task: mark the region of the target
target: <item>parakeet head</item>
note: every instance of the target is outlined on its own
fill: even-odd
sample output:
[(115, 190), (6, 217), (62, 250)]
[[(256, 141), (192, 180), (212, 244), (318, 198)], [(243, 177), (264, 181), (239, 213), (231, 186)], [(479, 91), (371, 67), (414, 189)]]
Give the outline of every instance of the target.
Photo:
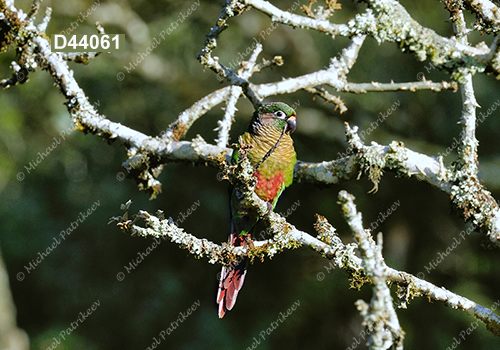
[(251, 132), (258, 133), (258, 128), (261, 126), (273, 125), (281, 132), (286, 126), (286, 133), (290, 134), (294, 132), (296, 128), (296, 111), (288, 105), (282, 102), (273, 102), (261, 105), (255, 113), (251, 124), (250, 125)]

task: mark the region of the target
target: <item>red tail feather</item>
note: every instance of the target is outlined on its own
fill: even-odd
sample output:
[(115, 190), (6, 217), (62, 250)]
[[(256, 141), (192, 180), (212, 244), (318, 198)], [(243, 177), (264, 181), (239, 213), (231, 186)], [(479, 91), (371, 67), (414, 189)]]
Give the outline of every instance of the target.
[[(237, 296), (244, 283), (247, 270), (247, 259), (245, 258), (235, 265), (223, 266), (220, 276), (218, 293), (216, 301), (219, 306), (218, 312), (219, 318), (222, 318), (225, 314), (227, 310), (231, 310), (236, 302)], [(229, 243), (234, 246), (240, 246), (246, 243), (244, 235), (231, 234)]]

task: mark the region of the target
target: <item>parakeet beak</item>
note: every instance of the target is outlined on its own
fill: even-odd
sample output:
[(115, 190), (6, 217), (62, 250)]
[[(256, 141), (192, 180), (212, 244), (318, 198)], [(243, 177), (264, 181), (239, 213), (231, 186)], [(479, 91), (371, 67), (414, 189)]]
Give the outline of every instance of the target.
[(296, 130), (297, 123), (296, 121), (296, 117), (294, 114), (287, 119), (287, 128), (286, 132), (291, 134), (292, 133)]

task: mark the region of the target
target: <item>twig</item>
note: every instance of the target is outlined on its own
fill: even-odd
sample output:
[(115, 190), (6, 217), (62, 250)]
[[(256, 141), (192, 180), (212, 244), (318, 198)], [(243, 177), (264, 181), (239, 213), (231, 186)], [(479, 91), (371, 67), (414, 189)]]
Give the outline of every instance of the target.
[(222, 147), (226, 147), (228, 143), (229, 139), (229, 134), (231, 126), (234, 120), (234, 116), (237, 110), (236, 105), (240, 96), (242, 92), (241, 88), (237, 86), (231, 86), (228, 100), (224, 109), (224, 115), (222, 120), (218, 122), (218, 126), (213, 130), (218, 132), (218, 137), (216, 140), (217, 146)]
[[(122, 217), (113, 218), (125, 232), (145, 237), (152, 236), (157, 238), (162, 237), (178, 244), (181, 248), (185, 249), (198, 258), (207, 257), (212, 264), (218, 263), (224, 265), (228, 265), (237, 261), (239, 257), (248, 257), (261, 260), (266, 256), (271, 258), (284, 250), (297, 248), (301, 246), (309, 247), (324, 257), (332, 260), (332, 264), (337, 268), (346, 270), (350, 274), (353, 284), (361, 286), (369, 281), (362, 266), (362, 261), (356, 254), (357, 244), (344, 245), (329, 222), (325, 218), (318, 215), (315, 227), (318, 233), (318, 238), (297, 229), (277, 213), (269, 212), (267, 204), (252, 191), (253, 187), (246, 182), (242, 191), (244, 197), (257, 211), (261, 217), (269, 226), (274, 238), (264, 241), (254, 241), (255, 248), (250, 248), (246, 246), (232, 247), (226, 244), (218, 245), (205, 239), (199, 239), (178, 227), (169, 219), (162, 219), (143, 211), (139, 213), (140, 218), (144, 219), (147, 227), (141, 227)], [(423, 297), (431, 300), (443, 302), (447, 307), (460, 310), (484, 322), (493, 334), (500, 336), (500, 318), (490, 310), (466, 298), (407, 273), (387, 267), (387, 280), (396, 283), (402, 288), (408, 289), (407, 295), (414, 297)], [(249, 182), (252, 177), (252, 167), (248, 164), (245, 171), (239, 172), (229, 178), (233, 181), (241, 181), (241, 177)], [(236, 180), (233, 176), (240, 176), (240, 180)]]
[[(37, 26), (39, 31), (44, 32), (45, 32), (49, 22), (50, 22), (52, 10), (50, 7), (47, 7), (46, 10), (45, 15), (43, 18), (41, 23)], [(38, 8), (36, 8), (32, 7), (32, 11), (34, 11), (32, 18), (33, 17), (34, 20), (34, 17), (38, 11)], [(34, 0), (33, 6), (36, 3), (38, 3), (38, 7), (42, 0)]]
[(357, 34), (359, 35), (354, 36), (351, 41), (347, 48), (344, 48), (339, 58), (332, 58), (329, 66), (329, 70), (337, 72), (340, 76), (345, 78), (356, 62), (358, 56), (362, 46), (366, 38), (366, 35)]
[(440, 82), (433, 82), (429, 80), (427, 81), (412, 82), (394, 83), (395, 82), (387, 83), (372, 82), (370, 83), (348, 83), (345, 85), (343, 90), (346, 92), (360, 93), (375, 92), (404, 91), (409, 91), (414, 92), (418, 90), (429, 90), (434, 92), (438, 92), (444, 90), (449, 90), (456, 91), (458, 87), (457, 83), (453, 81), (449, 82), (444, 81)]
[(373, 91), (383, 92), (404, 90), (408, 91), (427, 90), (439, 91), (443, 89), (456, 90), (457, 88), (456, 84), (443, 82), (442, 83), (424, 82), (401, 83), (401, 84), (392, 83), (388, 84), (374, 83), (354, 84), (345, 82), (337, 73), (329, 69), (325, 69), (293, 78), (285, 79), (281, 81), (272, 83), (267, 83), (258, 85), (250, 84), (250, 86), (257, 96), (262, 98), (276, 95), (293, 93), (299, 90), (311, 88), (322, 85), (327, 85), (332, 87), (338, 92), (342, 92), (363, 93)]
[(35, 18), (38, 13), (42, 0), (33, 0), (30, 11), (28, 14), (28, 18), (32, 19)]
[(316, 19), (294, 14), (281, 10), (267, 1), (261, 0), (243, 0), (245, 4), (254, 8), (269, 16), (273, 22), (281, 23), (287, 25), (297, 28), (312, 29), (329, 34), (333, 36), (341, 35), (345, 36), (349, 36), (356, 33), (349, 28), (349, 26), (342, 24), (334, 24), (326, 19)]
[(348, 110), (344, 103), (344, 102), (339, 96), (335, 96), (329, 93), (325, 88), (321, 87), (308, 87), (304, 89), (304, 90), (314, 95), (318, 95), (326, 101), (331, 103), (335, 105), (335, 109), (339, 109), (339, 113), (342, 114)]
[(498, 35), (497, 35), (490, 46), (490, 53), (484, 57), (487, 65), (487, 71), (497, 72), (500, 71), (500, 36)]
[(168, 130), (160, 135), (164, 141), (178, 141), (184, 137), (194, 122), (207, 112), (217, 105), (227, 100), (230, 96), (231, 86), (228, 86), (221, 89), (219, 89), (209, 94), (193, 104), (191, 107), (183, 111), (175, 121), (169, 125)]
[(237, 16), (247, 9), (243, 4), (236, 0), (227, 0), (215, 25), (207, 36), (203, 47), (197, 58), (203, 65), (212, 69), (220, 77), (226, 78), (232, 85), (236, 85), (242, 88), (243, 92), (256, 108), (261, 103), (261, 99), (256, 96), (250, 87), (248, 80), (236, 74), (235, 72), (219, 63), (218, 57), (212, 57), (212, 53), (217, 46), (217, 41), (219, 36), (228, 26), (227, 22), (229, 18)]
[[(478, 172), (478, 167), (477, 152), (478, 142), (475, 135), (476, 127), (476, 108), (480, 107), (475, 98), (472, 80), (472, 74), (468, 73), (460, 79), (460, 88), (462, 99), (463, 108), (460, 123), (463, 124), (462, 142), (458, 148), (459, 157), (461, 161), (459, 166), (463, 171), (469, 175), (476, 176)], [(465, 45), (468, 43), (467, 36), (468, 31), (466, 27), (465, 19), (462, 10), (457, 10), (455, 17), (454, 28), (459, 41)]]
[(371, 36), (379, 42), (388, 41), (398, 43), (401, 48), (415, 53), (420, 60), (431, 59), (434, 64), (439, 65), (448, 62), (446, 69), (453, 70), (453, 61), (460, 65), (463, 57), (470, 56), (479, 58), (490, 51), (483, 42), (474, 47), (462, 44), (453, 39), (449, 39), (438, 35), (433, 30), (424, 27), (414, 20), (400, 3), (394, 0), (373, 0), (367, 1), (369, 8), (365, 13), (357, 15), (346, 24), (334, 24), (327, 20), (319, 20), (293, 14), (281, 10), (264, 0), (245, 0), (244, 3), (266, 14), (275, 22), (301, 28), (310, 29), (327, 33), (334, 37), (339, 35), (348, 37), (361, 33)]
[(87, 64), (91, 61), (90, 60), (95, 58), (101, 54), (103, 52), (73, 52), (69, 53), (61, 53), (61, 56), (64, 60), (69, 61), (73, 61), (76, 63), (80, 63)]
[[(227, 102), (223, 119), (218, 122), (218, 127), (214, 130), (219, 131), (219, 136), (216, 142), (219, 147), (226, 147), (229, 139), (229, 133), (236, 111), (236, 104), (243, 91), (241, 87), (237, 86), (231, 86), (230, 95)], [(257, 44), (255, 49), (250, 57), (248, 62), (242, 62), (242, 67), (238, 75), (245, 79), (249, 79), (255, 71), (254, 69), (258, 57), (262, 51), (262, 44)]]
[(262, 71), (263, 69), (275, 66), (281, 66), (285, 63), (284, 62), (283, 58), (280, 56), (276, 56), (271, 60), (267, 60), (263, 58), (263, 62), (259, 63), (254, 66), (253, 73), (256, 73)]
[(496, 34), (500, 29), (500, 8), (491, 1), (487, 0), (465, 0), (468, 6), (481, 17), (484, 22), (493, 27), (492, 29)]
[(373, 282), (373, 295), (370, 305), (362, 300), (358, 300), (356, 304), (364, 319), (364, 325), (372, 329), (368, 343), (371, 349), (388, 349), (392, 344), (396, 345), (396, 349), (403, 350), (404, 333), (400, 326), (398, 318), (393, 306), (393, 301), (390, 294), (390, 290), (386, 283), (387, 275), (387, 267), (382, 256), (382, 236), (380, 232), (377, 245), (376, 245), (368, 231), (363, 228), (361, 213), (358, 212), (354, 203), (355, 197), (345, 191), (340, 191), (339, 198), (343, 210), (344, 216), (350, 227), (357, 242), (363, 263), (363, 267), (366, 274)]

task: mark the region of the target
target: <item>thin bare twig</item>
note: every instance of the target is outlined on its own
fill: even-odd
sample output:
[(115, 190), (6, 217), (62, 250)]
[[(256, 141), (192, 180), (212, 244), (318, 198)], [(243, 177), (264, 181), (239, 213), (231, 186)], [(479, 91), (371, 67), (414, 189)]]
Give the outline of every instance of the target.
[[(236, 104), (243, 91), (241, 87), (237, 86), (231, 86), (231, 91), (227, 102), (223, 119), (218, 122), (218, 127), (214, 130), (219, 131), (219, 136), (216, 142), (219, 147), (226, 147), (229, 139), (229, 133), (236, 111)], [(247, 62), (242, 62), (242, 67), (238, 75), (245, 79), (249, 79), (255, 71), (254, 69), (258, 57), (262, 51), (262, 44), (257, 44), (252, 54)]]
[(453, 81), (449, 82), (444, 81), (440, 82), (434, 82), (429, 80), (427, 81), (410, 82), (396, 83), (392, 82), (388, 83), (370, 82), (372, 83), (347, 83), (344, 88), (345, 92), (361, 93), (374, 92), (403, 91), (409, 91), (414, 92), (418, 90), (429, 90), (434, 92), (438, 92), (444, 90), (449, 90), (456, 91), (458, 88), (457, 83)]

